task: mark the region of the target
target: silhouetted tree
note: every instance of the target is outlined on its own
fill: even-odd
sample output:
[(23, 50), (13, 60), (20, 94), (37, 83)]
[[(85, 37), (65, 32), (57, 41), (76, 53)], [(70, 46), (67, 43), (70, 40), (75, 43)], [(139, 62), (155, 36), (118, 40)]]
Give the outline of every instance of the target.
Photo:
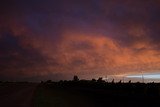
[(97, 81), (98, 82), (103, 82), (102, 77), (99, 77)]
[(63, 83), (63, 80), (60, 80), (59, 83)]
[(46, 83), (51, 83), (53, 81), (51, 80), (47, 80)]
[(78, 75), (77, 77), (76, 74), (73, 78), (73, 81), (79, 81)]
[(95, 80), (93, 77), (92, 82), (96, 82), (96, 78)]
[(131, 81), (130, 79), (128, 83), (131, 83)]
[(113, 78), (112, 83), (114, 83), (114, 79)]
[(121, 79), (118, 83), (122, 83)]

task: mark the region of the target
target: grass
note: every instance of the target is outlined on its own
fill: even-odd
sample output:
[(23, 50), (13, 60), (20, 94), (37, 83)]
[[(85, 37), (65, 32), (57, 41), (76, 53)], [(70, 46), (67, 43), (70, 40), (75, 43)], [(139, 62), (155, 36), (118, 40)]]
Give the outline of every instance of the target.
[(54, 88), (48, 88), (43, 86), (39, 86), (36, 91), (34, 101), (34, 106), (37, 107), (93, 107), (93, 106), (90, 102), (86, 96), (82, 95), (79, 93), (72, 91), (62, 90)]
[(91, 84), (87, 82), (84, 82), (87, 84), (80, 84), (81, 82), (70, 82), (65, 82), (63, 83), (54, 83), (40, 84), (40, 85), (37, 89), (35, 95), (35, 99), (34, 101), (35, 107), (102, 107), (107, 105), (110, 107), (128, 107), (145, 106), (160, 105), (159, 101), (160, 97), (159, 96), (159, 91), (156, 89), (159, 89), (159, 84), (130, 84), (112, 84), (107, 82), (105, 86), (104, 83), (97, 83)]
[[(106, 107), (106, 105), (110, 107), (129, 107), (146, 106), (151, 106), (160, 105), (160, 84), (150, 84), (130, 83), (124, 83), (126, 84), (118, 83), (108, 83), (81, 81), (73, 82), (69, 81), (67, 82), (61, 82), (55, 83), (57, 82), (43, 83), (42, 83), (37, 86), (36, 84), (36, 88), (32, 101), (33, 107), (101, 107), (105, 106)], [(7, 95), (12, 95), (12, 94), (28, 88), (35, 84), (27, 83), (4, 83), (0, 84), (0, 98), (2, 99)], [(29, 93), (33, 90), (28, 90), (27, 92), (22, 94), (20, 98), (14, 97), (20, 101), (22, 97), (28, 97), (24, 95), (28, 93)]]

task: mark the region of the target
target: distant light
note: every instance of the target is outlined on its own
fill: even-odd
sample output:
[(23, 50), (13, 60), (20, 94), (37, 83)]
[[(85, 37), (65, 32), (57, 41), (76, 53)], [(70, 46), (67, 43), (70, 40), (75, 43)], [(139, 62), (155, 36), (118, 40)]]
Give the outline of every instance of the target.
[(142, 78), (142, 75), (144, 79), (160, 79), (160, 73), (151, 73), (149, 74), (142, 74), (144, 75), (140, 74), (131, 75), (125, 76), (128, 78)]

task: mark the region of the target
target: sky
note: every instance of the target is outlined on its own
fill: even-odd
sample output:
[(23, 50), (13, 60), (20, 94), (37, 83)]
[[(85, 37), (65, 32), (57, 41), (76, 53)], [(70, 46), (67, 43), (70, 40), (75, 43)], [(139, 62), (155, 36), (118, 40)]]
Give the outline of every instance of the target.
[(114, 76), (114, 79), (128, 75), (135, 75), (143, 73), (160, 73), (160, 4), (160, 0), (5, 0), (0, 2), (0, 80), (28, 80), (32, 81), (50, 79), (55, 80), (68, 79), (72, 79), (73, 75), (77, 75), (81, 78), (87, 79), (92, 78), (96, 78), (100, 76)]

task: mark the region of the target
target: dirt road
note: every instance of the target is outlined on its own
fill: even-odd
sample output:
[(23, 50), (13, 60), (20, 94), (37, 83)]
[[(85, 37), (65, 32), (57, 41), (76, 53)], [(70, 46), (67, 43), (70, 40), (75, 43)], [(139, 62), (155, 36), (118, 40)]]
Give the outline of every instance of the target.
[(5, 84), (5, 85), (0, 87), (0, 107), (32, 107), (32, 103), (35, 89), (36, 89), (37, 84), (32, 84), (26, 83), (28, 84)]

